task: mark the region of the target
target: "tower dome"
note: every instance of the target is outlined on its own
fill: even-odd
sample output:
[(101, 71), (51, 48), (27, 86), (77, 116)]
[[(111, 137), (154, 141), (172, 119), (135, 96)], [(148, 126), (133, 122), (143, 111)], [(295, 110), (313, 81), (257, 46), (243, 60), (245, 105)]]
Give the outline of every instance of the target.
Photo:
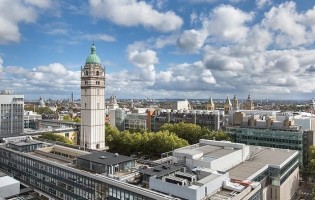
[(91, 48), (91, 53), (86, 59), (86, 63), (84, 64), (101, 64), (101, 62), (99, 58), (96, 54), (96, 48), (94, 44), (93, 44)]

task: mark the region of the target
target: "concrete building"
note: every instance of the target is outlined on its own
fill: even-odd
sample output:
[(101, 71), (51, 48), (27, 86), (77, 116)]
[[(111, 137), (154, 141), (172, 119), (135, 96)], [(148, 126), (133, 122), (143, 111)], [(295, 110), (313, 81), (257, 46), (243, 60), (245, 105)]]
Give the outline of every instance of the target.
[(37, 112), (29, 111), (25, 111), (24, 114), (24, 128), (26, 128), (37, 129), (37, 125), (39, 120), (42, 120), (42, 115), (35, 113)]
[(1, 92), (0, 93), (0, 134), (2, 135), (17, 134), (22, 134), (24, 131), (24, 120), (23, 116), (24, 108), (24, 95), (15, 95), (8, 91), (3, 91)]
[(13, 178), (9, 176), (4, 176), (0, 177), (0, 200), (1, 198), (5, 199), (12, 196), (20, 194), (20, 182)]
[[(293, 117), (289, 117), (287, 116), (282, 118), (278, 116), (280, 114), (277, 112), (269, 111), (253, 112), (257, 114), (251, 114), (247, 115), (245, 112), (241, 111), (233, 113), (233, 121), (231, 126), (225, 126), (226, 133), (230, 135), (234, 142), (242, 143), (250, 145), (263, 146), (267, 147), (288, 149), (295, 150), (299, 150), (299, 160), (301, 165), (306, 166), (308, 162), (308, 149), (309, 145), (314, 145), (315, 143), (314, 131), (312, 130), (303, 129), (301, 125), (297, 124), (296, 123)], [(283, 119), (280, 121), (276, 119)], [(301, 120), (297, 120), (298, 123)]]
[(151, 117), (151, 130), (154, 131), (159, 131), (161, 126), (166, 123), (178, 123), (180, 122), (191, 123), (199, 125), (199, 126), (207, 128), (211, 130), (220, 130), (221, 128), (224, 124), (224, 113), (221, 111), (199, 110), (156, 110), (152, 116)]
[[(41, 144), (37, 142), (37, 147), (29, 152), (21, 152), (18, 148), (12, 149), (8, 143), (0, 145), (0, 169), (12, 174), (18, 181), (33, 188), (42, 195), (50, 199), (81, 200), (87, 199), (94, 200), (116, 199), (161, 200), (165, 200), (176, 199), (170, 196), (134, 185), (127, 183), (126, 180), (135, 176), (134, 169), (134, 159), (130, 157), (104, 152), (89, 152), (62, 146), (45, 143)], [(34, 147), (34, 140), (24, 140), (26, 141), (9, 142), (9, 144), (16, 146), (25, 147), (30, 146)]]
[(91, 48), (91, 53), (86, 59), (85, 65), (81, 70), (81, 140), (80, 138), (81, 145), (88, 149), (105, 149), (105, 69), (101, 66), (101, 62), (99, 58), (96, 54), (96, 48), (94, 43)]
[[(192, 145), (182, 148), (173, 151), (172, 161), (174, 164), (170, 166), (165, 164), (161, 167), (155, 167), (143, 169), (141, 173), (149, 183), (149, 188), (164, 193), (171, 194), (182, 199), (197, 200), (203, 199), (214, 200), (247, 199), (264, 199), (268, 200), (285, 199), (291, 199), (294, 195), (298, 188), (299, 174), (298, 151), (263, 147), (252, 146), (236, 143), (206, 140), (201, 139), (199, 144)], [(183, 166), (186, 168), (180, 167), (175, 166)]]

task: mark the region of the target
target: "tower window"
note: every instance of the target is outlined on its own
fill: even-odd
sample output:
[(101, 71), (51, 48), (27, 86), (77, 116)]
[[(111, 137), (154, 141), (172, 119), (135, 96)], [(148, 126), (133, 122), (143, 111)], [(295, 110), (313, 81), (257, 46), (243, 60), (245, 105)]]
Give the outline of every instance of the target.
[(97, 103), (97, 109), (99, 109), (99, 103)]
[(88, 75), (88, 71), (86, 69), (85, 73), (86, 77)]
[(96, 71), (96, 75), (99, 76), (99, 71)]
[(85, 81), (85, 85), (88, 85), (88, 81)]
[(87, 103), (85, 103), (85, 110), (87, 107)]
[(96, 85), (100, 85), (100, 81), (96, 81)]

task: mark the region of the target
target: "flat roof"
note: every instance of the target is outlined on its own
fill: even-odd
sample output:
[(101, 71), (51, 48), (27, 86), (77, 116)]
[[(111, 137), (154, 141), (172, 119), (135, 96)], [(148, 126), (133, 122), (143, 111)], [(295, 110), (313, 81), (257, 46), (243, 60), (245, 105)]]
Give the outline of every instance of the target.
[(106, 165), (110, 165), (117, 164), (134, 160), (136, 160), (136, 159), (131, 157), (117, 154), (108, 152), (100, 151), (102, 152), (94, 152), (90, 154), (79, 156), (78, 159), (88, 160), (89, 161), (97, 163)]
[(0, 188), (10, 185), (18, 183), (19, 184), (21, 183), (17, 180), (9, 176), (2, 176), (4, 177), (0, 177)]
[(27, 146), (35, 144), (43, 144), (43, 142), (39, 141), (31, 140), (27, 140), (29, 141), (25, 141), (13, 142), (9, 142), (9, 144), (17, 146)]
[(155, 174), (157, 177), (161, 177), (180, 170), (183, 166), (177, 165), (179, 166), (167, 164), (161, 164), (163, 165), (153, 166), (155, 167), (140, 170), (140, 172), (146, 175), (154, 176)]
[(250, 146), (251, 158), (242, 163), (228, 170), (230, 177), (234, 179), (245, 180), (249, 178), (268, 165), (280, 166), (281, 165), (285, 164), (286, 161), (295, 154), (299, 151), (292, 150), (264, 147), (254, 146)]

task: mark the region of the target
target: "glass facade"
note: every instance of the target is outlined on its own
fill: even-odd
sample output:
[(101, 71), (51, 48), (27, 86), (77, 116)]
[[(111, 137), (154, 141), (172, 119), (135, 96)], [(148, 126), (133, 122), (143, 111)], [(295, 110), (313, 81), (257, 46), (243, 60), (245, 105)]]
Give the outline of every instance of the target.
[[(151, 200), (156, 199), (146, 196), (116, 186), (124, 183), (117, 183), (113, 185), (106, 182), (100, 178), (90, 175), (86, 172), (72, 169), (70, 167), (54, 165), (44, 161), (45, 160), (39, 160), (28, 155), (10, 150), (0, 146), (0, 168), (12, 174), (16, 179), (45, 193), (56, 199), (76, 200), (83, 199), (110, 199), (133, 200)], [(139, 192), (145, 189), (137, 188)], [(124, 188), (128, 188), (125, 183)], [(136, 187), (131, 185), (130, 187)]]
[(241, 143), (249, 145), (263, 146), (267, 147), (287, 149), (295, 150), (299, 150), (299, 160), (302, 165), (303, 161), (303, 130), (286, 130), (270, 129), (248, 128), (231, 127), (227, 127), (226, 132), (231, 135), (234, 140), (234, 142)]
[(279, 186), (291, 175), (293, 171), (299, 167), (299, 155), (297, 155), (286, 164), (282, 167), (281, 168), (269, 167), (261, 173), (254, 178), (253, 177), (252, 181), (261, 182), (267, 179), (267, 184), (270, 184), (274, 186)]

